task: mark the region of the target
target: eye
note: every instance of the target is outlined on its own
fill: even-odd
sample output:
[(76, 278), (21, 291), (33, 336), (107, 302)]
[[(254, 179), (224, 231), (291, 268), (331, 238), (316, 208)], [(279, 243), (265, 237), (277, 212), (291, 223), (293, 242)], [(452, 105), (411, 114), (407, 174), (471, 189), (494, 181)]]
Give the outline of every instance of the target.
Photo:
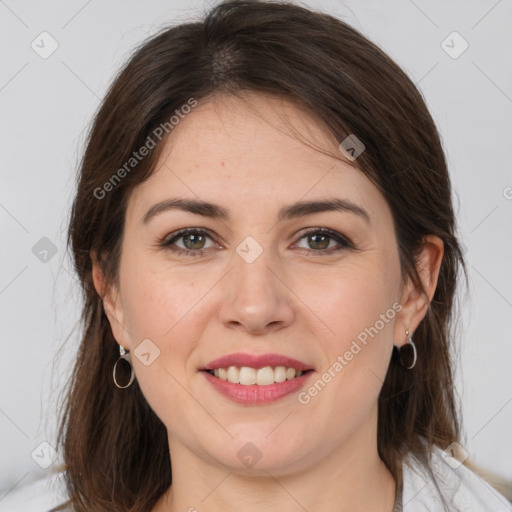
[[(315, 228), (317, 229), (310, 230), (303, 234), (299, 241), (305, 240), (309, 246), (314, 248), (313, 250), (306, 248), (307, 254), (323, 255), (341, 251), (341, 250), (354, 247), (352, 243), (345, 237), (339, 233), (326, 228)], [(334, 249), (330, 243), (334, 241), (338, 246), (334, 245)]]
[[(175, 233), (159, 242), (159, 246), (170, 250), (179, 254), (198, 256), (204, 253), (215, 246), (215, 243), (209, 247), (205, 246), (207, 239), (214, 240), (207, 230), (200, 228), (186, 228)], [(328, 255), (349, 248), (354, 248), (354, 245), (346, 237), (335, 231), (325, 228), (316, 228), (303, 233), (299, 240), (299, 242), (305, 239), (309, 246), (314, 248), (305, 249), (308, 254), (321, 255)], [(182, 243), (182, 248), (177, 244)], [(334, 247), (331, 242), (335, 242)]]
[[(194, 255), (198, 255), (205, 250), (205, 243), (206, 239), (212, 239), (206, 230), (199, 228), (188, 228), (178, 232), (168, 239), (161, 242), (160, 245), (173, 251), (179, 253)], [(184, 247), (172, 247), (181, 239)]]

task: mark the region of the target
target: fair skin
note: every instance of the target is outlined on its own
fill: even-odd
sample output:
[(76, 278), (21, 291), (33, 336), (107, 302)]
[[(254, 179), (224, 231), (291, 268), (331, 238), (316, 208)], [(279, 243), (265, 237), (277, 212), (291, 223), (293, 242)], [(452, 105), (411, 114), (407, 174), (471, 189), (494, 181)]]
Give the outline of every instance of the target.
[[(401, 347), (427, 313), (428, 299), (410, 281), (402, 283), (392, 214), (383, 196), (360, 170), (300, 143), (280, 117), (284, 115), (307, 140), (335, 152), (338, 144), (314, 119), (284, 100), (255, 94), (250, 97), (260, 116), (239, 99), (227, 96), (216, 104), (210, 101), (199, 105), (174, 128), (153, 175), (133, 191), (128, 202), (118, 286), (105, 287), (100, 268), (94, 264), (93, 277), (117, 342), (130, 351), (136, 378), (146, 400), (167, 428), (173, 481), (152, 512), (199, 510), (257, 512), (270, 509), (285, 512), (338, 510), (391, 512), (396, 498), (394, 479), (377, 452), (377, 402), (394, 344)], [(306, 390), (341, 356), (364, 329), (374, 325), (381, 315), (391, 310), (395, 302), (403, 307), (325, 387), (306, 404), (299, 403), (295, 392), (269, 404), (238, 404), (218, 393), (198, 369), (211, 360), (236, 351), (253, 354), (278, 353), (306, 362), (314, 368)], [(222, 220), (174, 209), (156, 215), (146, 224), (141, 220), (150, 207), (161, 201), (177, 197), (212, 202), (230, 211), (231, 220)], [(278, 221), (278, 209), (293, 202), (345, 198), (367, 211), (370, 220), (348, 211), (324, 211)], [(425, 238), (418, 265), (429, 301), (434, 293), (443, 252), (443, 242), (434, 236)], [(182, 237), (173, 244), (178, 249), (197, 249), (198, 255), (184, 255), (159, 246), (157, 241), (184, 228), (205, 228), (209, 234), (202, 239)], [(132, 352), (147, 338), (161, 351), (153, 363), (146, 366)], [(235, 250), (250, 235), (264, 250), (250, 265)], [(334, 238), (321, 239), (322, 234), (303, 234), (324, 226), (349, 239), (356, 249), (346, 247), (334, 253), (331, 248), (342, 247)], [(255, 445), (262, 458), (247, 468), (236, 455), (247, 442)]]

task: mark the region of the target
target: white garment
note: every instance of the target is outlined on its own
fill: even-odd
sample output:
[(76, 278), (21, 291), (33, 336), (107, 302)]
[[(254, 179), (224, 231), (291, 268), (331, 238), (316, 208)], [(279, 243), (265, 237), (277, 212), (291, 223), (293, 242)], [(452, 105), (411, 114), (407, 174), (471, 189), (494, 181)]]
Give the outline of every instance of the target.
[[(432, 468), (439, 487), (438, 491), (434, 482), (423, 466), (410, 454), (405, 457), (403, 463), (403, 490), (401, 498), (397, 499), (398, 505), (397, 509), (406, 512), (445, 512), (440, 496), (444, 497), (449, 512), (512, 512), (512, 504), (503, 496), (467, 467), (458, 464), (456, 460), (447, 456), (438, 448), (434, 448), (432, 455)], [(0, 512), (50, 512), (52, 508), (66, 501), (62, 473), (53, 473), (24, 487), (10, 492), (4, 499), (0, 500)], [(400, 501), (404, 509), (400, 508)]]
[(63, 472), (52, 472), (49, 468), (47, 477), (39, 479), (17, 489), (10, 491), (4, 498), (0, 500), (0, 512), (48, 512), (53, 508), (66, 501), (65, 488), (62, 478)]
[[(437, 447), (433, 447), (431, 466), (436, 479), (436, 483), (421, 464), (409, 453), (403, 460), (403, 471), (404, 477), (402, 499), (403, 512), (441, 512), (445, 510), (442, 504), (441, 495), (445, 500), (448, 512), (512, 512), (512, 505), (509, 501), (474, 472)], [(439, 490), (435, 487), (437, 482)]]

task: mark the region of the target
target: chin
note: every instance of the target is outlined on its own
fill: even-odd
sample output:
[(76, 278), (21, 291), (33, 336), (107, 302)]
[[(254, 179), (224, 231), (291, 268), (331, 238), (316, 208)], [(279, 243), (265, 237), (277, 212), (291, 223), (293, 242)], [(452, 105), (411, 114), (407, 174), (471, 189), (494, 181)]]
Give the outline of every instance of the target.
[[(210, 456), (227, 469), (237, 473), (258, 476), (268, 476), (268, 472), (274, 475), (286, 474), (304, 467), (304, 458), (305, 454), (301, 453), (306, 443), (293, 441), (285, 445), (272, 439), (272, 434), (266, 438), (262, 436), (239, 436), (219, 452), (218, 448), (222, 445), (216, 445), (214, 452), (210, 452)], [(290, 436), (287, 437), (291, 441)]]

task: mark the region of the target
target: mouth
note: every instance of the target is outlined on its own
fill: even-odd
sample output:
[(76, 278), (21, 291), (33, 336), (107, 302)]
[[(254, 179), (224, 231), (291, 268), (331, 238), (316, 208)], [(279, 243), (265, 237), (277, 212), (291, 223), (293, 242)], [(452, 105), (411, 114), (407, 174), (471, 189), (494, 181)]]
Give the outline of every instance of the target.
[(303, 375), (313, 371), (312, 369), (302, 370), (298, 370), (294, 367), (278, 366), (267, 366), (259, 368), (244, 366), (240, 367), (232, 365), (228, 367), (223, 367), (212, 369), (205, 369), (204, 371), (214, 377), (223, 381), (226, 381), (232, 384), (239, 384), (245, 386), (257, 385), (258, 386), (269, 386), (273, 384), (289, 381), (299, 378)]
[(311, 366), (296, 359), (277, 354), (271, 354), (257, 355), (241, 353), (235, 353), (216, 359), (199, 369), (214, 390), (236, 403), (248, 405), (263, 405), (280, 399), (297, 391), (305, 385), (315, 371)]

